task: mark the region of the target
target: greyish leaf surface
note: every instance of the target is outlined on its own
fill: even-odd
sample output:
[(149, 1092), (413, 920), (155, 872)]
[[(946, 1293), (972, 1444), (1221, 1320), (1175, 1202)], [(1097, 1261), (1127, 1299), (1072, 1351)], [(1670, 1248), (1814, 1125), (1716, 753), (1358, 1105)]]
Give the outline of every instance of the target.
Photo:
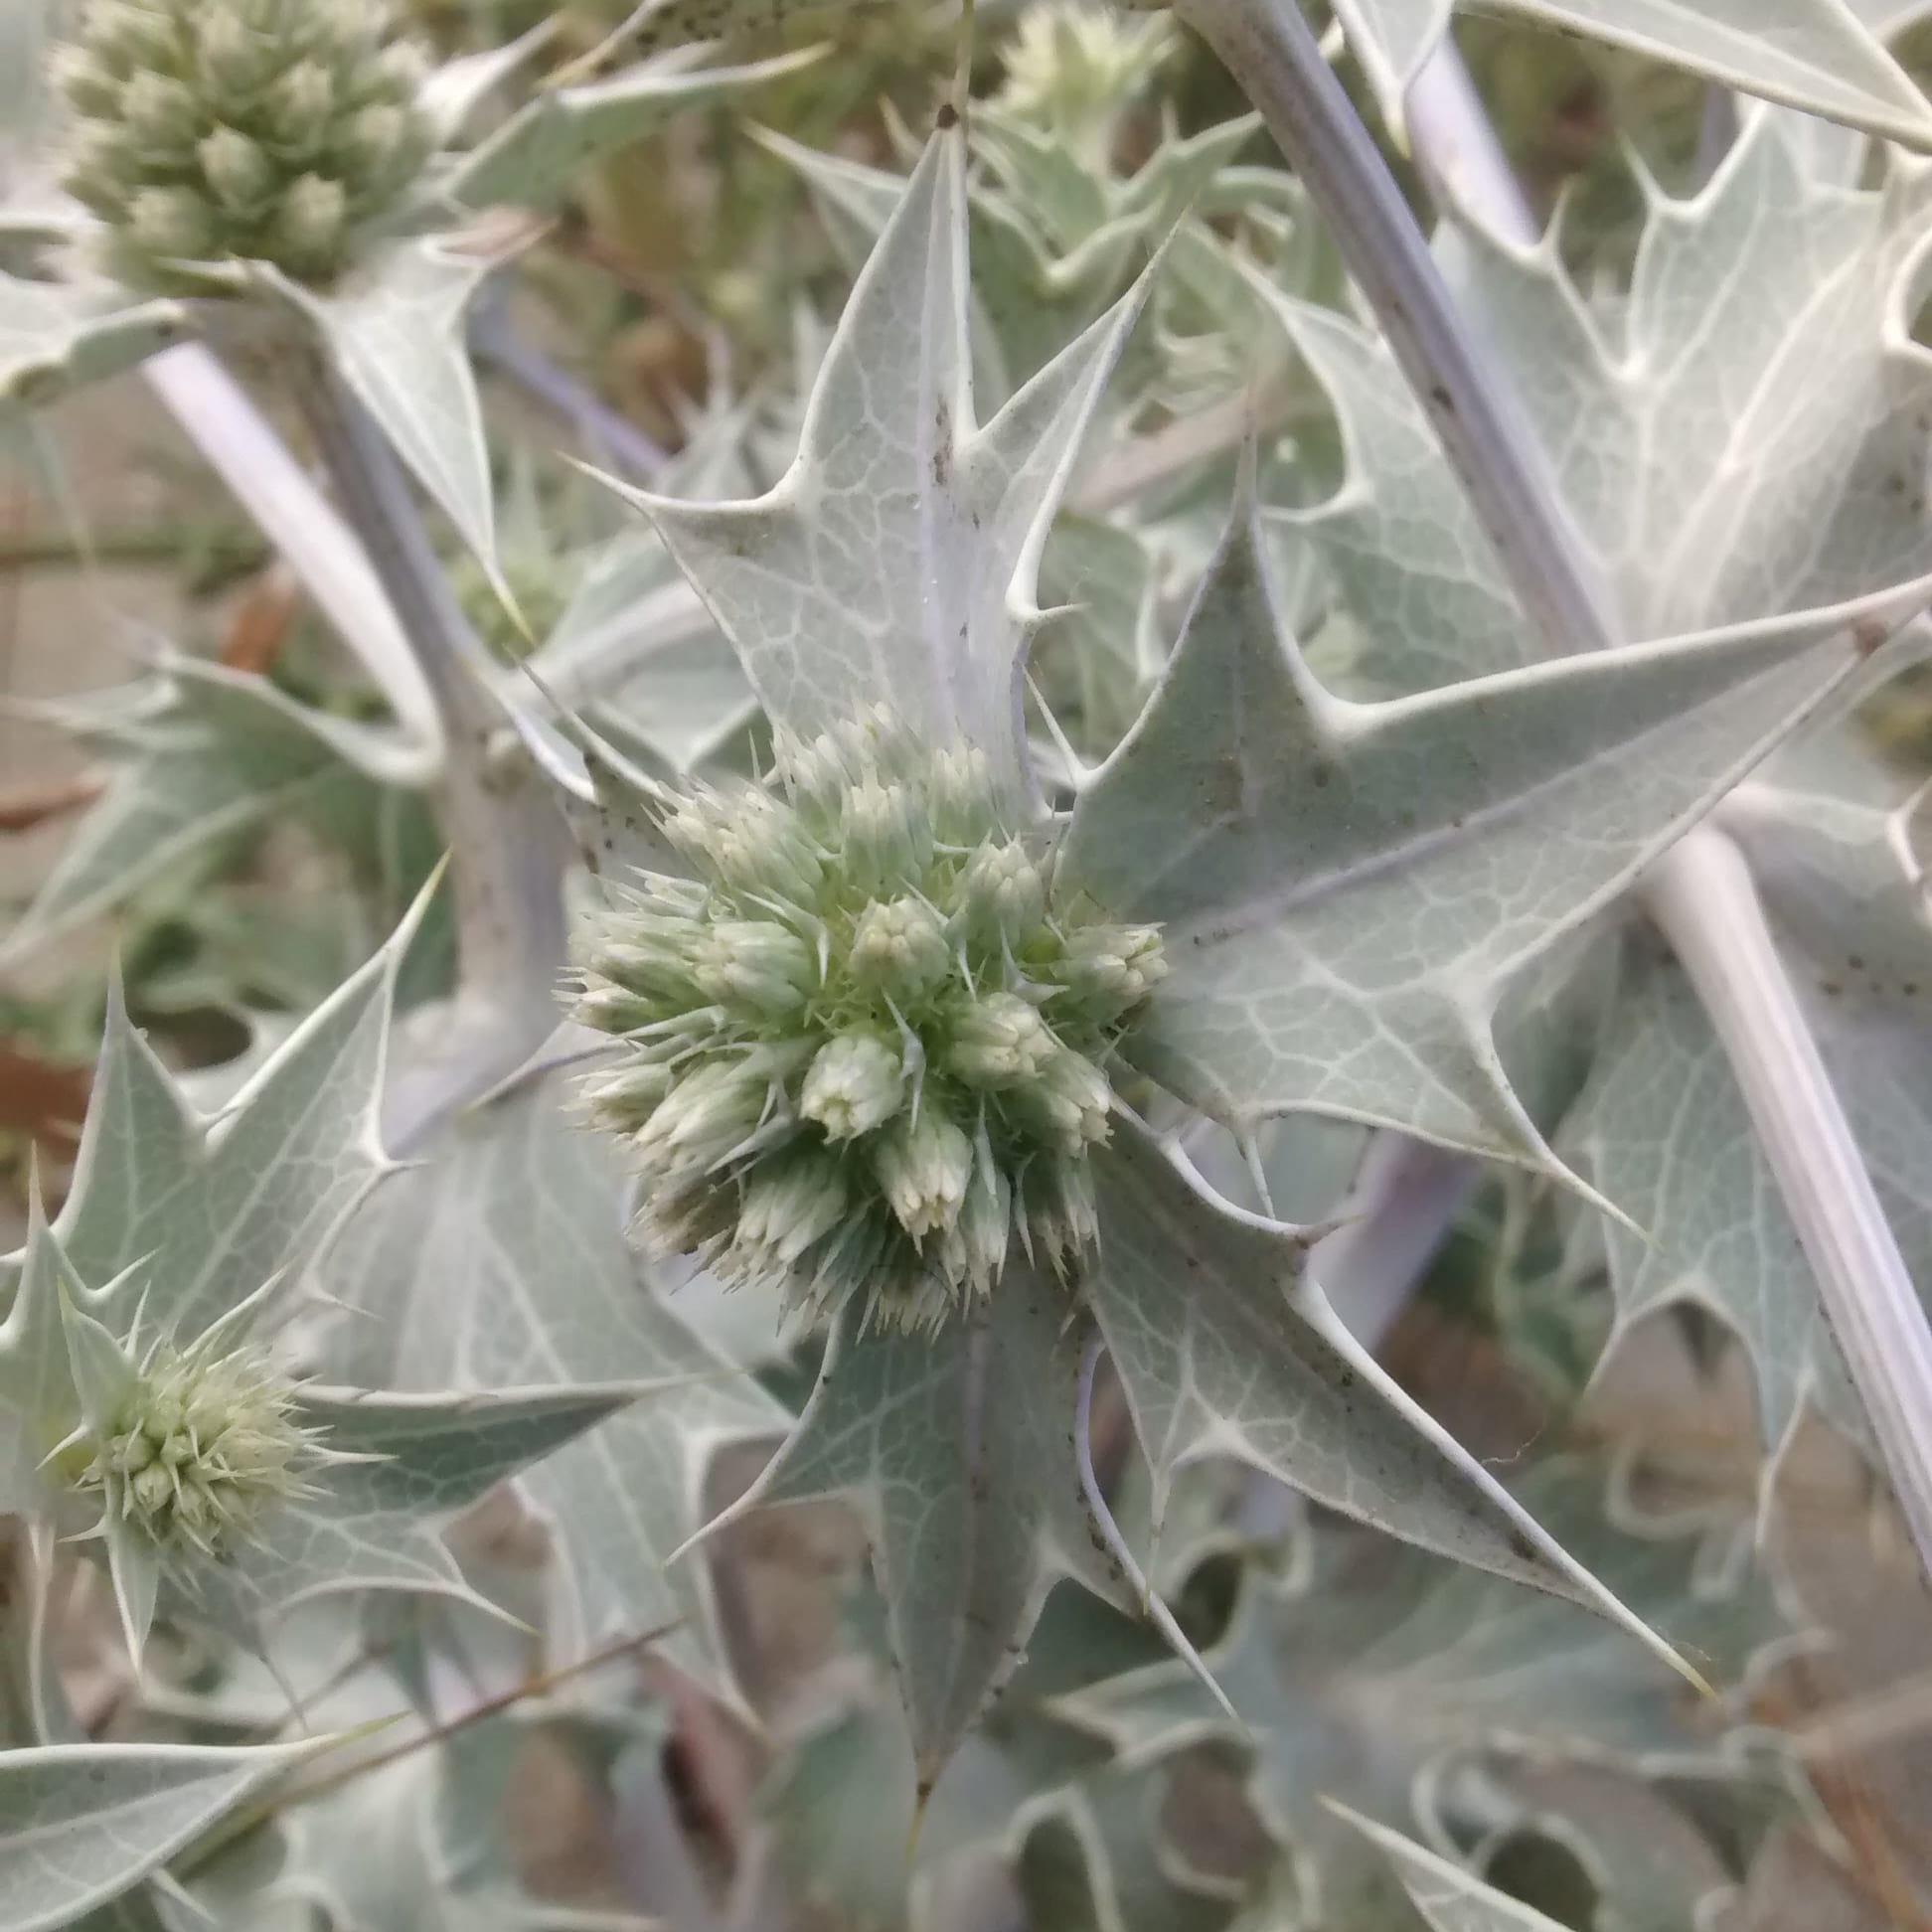
[(819, 50), (807, 50), (741, 66), (694, 67), (690, 51), (679, 50), (639, 64), (604, 80), (546, 88), (459, 162), (441, 190), (451, 200), (477, 209), (496, 202), (545, 207), (566, 192), (587, 162), (648, 135), (670, 115), (716, 103), (763, 81), (793, 73), (819, 59)]
[(972, 407), (963, 145), (957, 131), (935, 135), (856, 287), (818, 374), (797, 459), (771, 493), (748, 504), (696, 504), (626, 492), (649, 513), (736, 650), (771, 719), (807, 735), (886, 697), (929, 743), (961, 737), (985, 749), (1003, 785), (1018, 797), (1023, 785), (1020, 665), (1039, 617), (1034, 602), (1038, 553), (1101, 390), (1136, 312), (1130, 296), (1083, 334), (981, 428)]
[[(1932, 145), (1932, 109), (1901, 68), (1888, 57), (1871, 30), (1888, 27), (1882, 1), (1862, 0), (1870, 19), (1865, 26), (1842, 0), (1489, 0), (1495, 8), (1546, 26), (1590, 36), (1704, 75), (1713, 80), (1920, 145)], [(1457, 0), (1337, 0), (1336, 10), (1392, 122), (1401, 123), (1403, 96), (1422, 63), (1446, 34)]]
[(68, 1744), (0, 1752), (0, 1887), (11, 1932), (36, 1932), (65, 1927), (123, 1893), (313, 1747), (206, 1747), (148, 1744)]
[(73, 731), (112, 769), (105, 792), (80, 821), (28, 908), (0, 942), (0, 965), (45, 945), (130, 897), (167, 866), (266, 817), (316, 802), (316, 793), (342, 767), (336, 750), (295, 705), (262, 683), (197, 667), (64, 715)]
[[(1250, 1798), (1273, 1838), (1310, 1860), (1329, 1906), (1376, 1880), (1324, 1808), (1330, 1799), (1439, 1830), (1453, 1766), (1480, 1761), (1491, 1775), (1575, 1761), (1642, 1771), (1721, 1765), (1726, 1707), (1701, 1705), (1618, 1632), (1560, 1602), (1317, 1524), (1304, 1529), (1294, 1557), (1278, 1580), (1251, 1570), (1227, 1631), (1207, 1662), (1252, 1735), (1242, 1741), (1192, 1674), (1172, 1660), (1096, 1681), (1055, 1700), (1054, 1711), (1107, 1743), (1127, 1765), (1155, 1763), (1208, 1738), (1251, 1743)], [(1734, 1510), (1714, 1511), (1699, 1531), (1622, 1526), (1606, 1515), (1603, 1467), (1578, 1457), (1542, 1466), (1523, 1492), (1572, 1552), (1725, 1686), (1737, 1684), (1753, 1660), (1789, 1632), (1768, 1584), (1736, 1564), (1743, 1529)]]
[(468, 307), (496, 262), (488, 256), (464, 253), (447, 239), (431, 237), (394, 242), (377, 252), (338, 288), (318, 293), (266, 269), (271, 285), (313, 323), (340, 375), (476, 557), (493, 572), (497, 566), (495, 502), (481, 408), (464, 331)]
[(1546, 1165), (1551, 1157), (1504, 1072), (1491, 1030), (1506, 983), (1606, 903), (1778, 740), (1855, 674), (1873, 643), (1917, 606), (1910, 588), (1842, 610), (1557, 661), (1380, 705), (1350, 704), (1319, 686), (1287, 631), (1253, 512), (1239, 512), (1154, 698), (1126, 741), (1080, 794), (1060, 859), (1062, 889), (1089, 890), (1115, 914), (1162, 921), (1175, 973), (1129, 1049), (1144, 1071), (1241, 1133), (1272, 1113), (1302, 1110), (1400, 1128), (1441, 1143)]
[[(1909, 337), (1910, 284), (1932, 229), (1925, 166), (1898, 159), (1883, 189), (1848, 188), (1817, 169), (1798, 117), (1758, 108), (1703, 192), (1682, 203), (1653, 194), (1625, 301), (1591, 305), (1566, 275), (1554, 231), (1533, 250), (1515, 248), (1473, 228), (1439, 234), (1436, 252), (1520, 394), (1567, 514), (1610, 588), (1622, 637), (1653, 640), (1837, 604), (1921, 575), (1932, 565), (1921, 457), (1932, 410), (1932, 362)], [(1321, 551), (1363, 640), (1355, 668), (1372, 693), (1429, 687), (1528, 663), (1539, 650), (1422, 413), (1380, 341), (1346, 316), (1302, 302), (1255, 277), (1254, 286), (1328, 391), (1343, 432), (1348, 470), (1337, 494), (1308, 510), (1272, 514)]]
[(1154, 1475), (1156, 1523), (1177, 1470), (1206, 1456), (1231, 1456), (1330, 1506), (1431, 1551), (1593, 1608), (1656, 1649), (1665, 1648), (1644, 1622), (1395, 1385), (1349, 1334), (1305, 1272), (1306, 1243), (1290, 1228), (1213, 1205), (1131, 1116), (1117, 1115), (1113, 1143), (1095, 1160), (1104, 1249), (1089, 1292)]
[(854, 1500), (868, 1526), (892, 1653), (908, 1714), (919, 1789), (928, 1790), (965, 1732), (1021, 1656), (1049, 1584), (1057, 1575), (1075, 1575), (1103, 1594), (1118, 1588), (1109, 1563), (1095, 1551), (1071, 1447), (1079, 1367), (1078, 1336), (1067, 1333), (1065, 1289), (1016, 1259), (982, 1310), (927, 1335), (866, 1328), (857, 1303), (840, 1315), (816, 1388), (794, 1432), (737, 1511), (836, 1495)]
[(0, 271), (0, 403), (44, 404), (72, 389), (117, 374), (187, 337), (193, 330), (188, 309), (164, 299), (132, 303), (115, 285), (97, 282), (66, 283), (26, 279)]
[(1334, 1810), (1339, 1821), (1362, 1836), (1386, 1860), (1432, 1932), (1564, 1932), (1558, 1922), (1488, 1884), (1485, 1880), (1406, 1837), (1339, 1805)]
[[(1580, 1168), (1648, 1231), (1643, 1241), (1619, 1226), (1606, 1229), (1608, 1265), (1622, 1325), (1672, 1301), (1694, 1300), (1727, 1323), (1748, 1346), (1756, 1376), (1760, 1424), (1767, 1443), (1784, 1444), (1808, 1396), (1854, 1434), (1861, 1429), (1800, 1245), (1718, 1040), (1679, 969), (1648, 955), (1632, 964), (1619, 991), (1594, 1076), (1563, 1132)], [(1913, 792), (1841, 728), (1795, 747), (1725, 801), (1724, 822), (1748, 853), (1787, 967), (1847, 1109), (1913, 1279), (1932, 1283), (1932, 1035), (1924, 1011), (1932, 990), (1932, 933), (1904, 837)]]
[(685, 1620), (665, 1648), (686, 1667), (717, 1683), (724, 1670), (709, 1575), (701, 1560), (665, 1563), (705, 1521), (707, 1478), (715, 1458), (731, 1444), (778, 1436), (789, 1420), (777, 1403), (701, 1344), (660, 1297), (625, 1239), (621, 1177), (588, 1133), (563, 1116), (552, 1093), (532, 1084), (471, 1113), (367, 1204), (331, 1250), (324, 1277), (328, 1291), (356, 1313), (341, 1327), (332, 1371), (365, 1383), (424, 1389), (522, 1387), (692, 1376), (673, 1401), (643, 1400), (525, 1472), (521, 1487), (550, 1520), (571, 1628), (558, 1634), (565, 1655), (583, 1654), (610, 1638)]

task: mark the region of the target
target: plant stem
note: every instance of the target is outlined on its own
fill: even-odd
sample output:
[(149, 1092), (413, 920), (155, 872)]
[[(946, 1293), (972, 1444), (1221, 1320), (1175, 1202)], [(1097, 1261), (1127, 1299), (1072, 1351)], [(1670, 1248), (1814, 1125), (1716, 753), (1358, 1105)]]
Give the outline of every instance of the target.
[(319, 358), (298, 371), (295, 387), (346, 518), (360, 538), (431, 692), (447, 746), (437, 790), (442, 826), (449, 841), (457, 924), (459, 973), (456, 1000), (429, 1048), (393, 1083), (386, 1110), (386, 1135), (398, 1152), (419, 1141), (433, 1126), (516, 1071), (560, 1024), (555, 991), (565, 957), (562, 886), (565, 853), (564, 824), (544, 785), (528, 769), (506, 773), (490, 756), (507, 717), (490, 688), (493, 666), (455, 599), (394, 454), (364, 407)]
[[(1707, 828), (1687, 836), (1653, 868), (1642, 894), (1688, 971), (1725, 1047), (1793, 1218), (1927, 1573), (1932, 1575), (1932, 1335), (1845, 1115), (1777, 954), (1747, 866), (1722, 834)], [(1600, 647), (1619, 641), (1608, 593), (1586, 562), (1541, 464), (1515, 424), (1379, 155), (1318, 52), (1293, 0), (1181, 0), (1177, 10), (1201, 30), (1249, 93), (1302, 176), (1437, 426), (1447, 456), (1482, 511), (1516, 594), (1557, 648)], [(1411, 126), (1426, 172), (1504, 239), (1534, 241), (1535, 227), (1453, 48), (1444, 42)]]
[(443, 748), (442, 719), (429, 685), (364, 549), (222, 363), (202, 344), (182, 344), (150, 360), (142, 371), (152, 390), (302, 582), (318, 608), (382, 691), (412, 745), (382, 775), (397, 783), (422, 783), (434, 770)]
[(1568, 650), (1600, 640), (1610, 629), (1599, 586), (1584, 567), (1541, 457), (1509, 395), (1493, 380), (1478, 345), (1463, 326), (1405, 200), (1321, 53), (1295, 0), (1176, 0), (1174, 12), (1208, 42), (1252, 100), (1320, 212), (1462, 480), (1529, 617), (1555, 650)]

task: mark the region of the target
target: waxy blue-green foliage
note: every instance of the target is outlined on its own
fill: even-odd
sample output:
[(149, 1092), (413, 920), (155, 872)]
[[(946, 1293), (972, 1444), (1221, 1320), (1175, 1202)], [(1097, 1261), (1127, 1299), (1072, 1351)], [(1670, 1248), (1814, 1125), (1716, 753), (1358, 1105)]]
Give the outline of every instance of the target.
[[(740, 1613), (709, 1558), (759, 1508), (839, 1495), (859, 1508), (880, 1600), (859, 1645), (882, 1669), (773, 1780), (773, 1808), (801, 1885), (871, 1923), (929, 1925), (955, 1862), (1007, 1866), (1046, 1925), (1380, 1929), (1546, 1924), (1491, 1882), (1506, 1828), (1571, 1843), (1629, 1925), (1685, 1920), (1735, 1875), (1709, 1844), (1637, 1889), (1615, 1867), (1674, 1805), (1645, 1782), (1665, 1768), (1759, 1792), (1731, 1707), (1696, 1723), (1654, 1651), (1673, 1643), (1730, 1692), (1784, 1628), (1764, 1592), (1605, 1527), (1600, 1471), (1512, 1491), (1393, 1382), (1331, 1306), (1323, 1232), (1278, 1218), (1269, 1187), (1309, 1119), (1501, 1160), (1564, 1193), (1575, 1282), (1602, 1256), (1621, 1316), (1696, 1299), (1750, 1342), (1768, 1436), (1787, 1436), (1805, 1395), (1859, 1426), (1726, 1058), (1675, 966), (1635, 950), (1573, 1112), (1523, 988), (1589, 1011), (1569, 962), (1625, 929), (1646, 867), (1708, 811), (1745, 847), (1913, 1260), (1927, 1228), (1916, 802), (1838, 722), (1879, 640), (1926, 601), (1924, 362), (1905, 325), (1927, 227), (1919, 164), (1864, 187), (1851, 141), (1757, 111), (1707, 191), (1653, 206), (1626, 297), (1586, 299), (1541, 249), (1446, 233), (1443, 268), (1513, 370), (1565, 512), (1599, 560), (1632, 647), (1547, 663), (1376, 334), (1344, 304), (1298, 184), (1245, 161), (1250, 120), (1121, 158), (1175, 38), (1165, 21), (1030, 15), (997, 97), (925, 146), (908, 180), (786, 145), (861, 272), (829, 340), (801, 328), (804, 396), (718, 409), (569, 595), (576, 548), (536, 574), (559, 621), (525, 681), (475, 649), (402, 489), (358, 496), (394, 450), (470, 551), (468, 597), (503, 579), (497, 490), (464, 330), (499, 245), (470, 246), (479, 210), (556, 203), (584, 163), (660, 119), (802, 65), (716, 66), (671, 43), (751, 17), (725, 0), (643, 8), (635, 67), (567, 73), (506, 107), (556, 28), (416, 78), (338, 9), (232, 0), (192, 49), (162, 0), (112, 0), (66, 63), (82, 203), (24, 210), (17, 231), (64, 244), (0, 281), (0, 393), (36, 400), (176, 341), (234, 303), (295, 356), (348, 518), (311, 582), (382, 684), (392, 719), (343, 718), (250, 676), (178, 661), (82, 721), (121, 774), (8, 948), (20, 955), (120, 899), (155, 857), (319, 801), (427, 799), (454, 850), (456, 979), (391, 1031), (406, 931), (205, 1112), (113, 1007), (74, 1195), (0, 1282), (0, 1505), (104, 1556), (150, 1722), (193, 1721), (235, 1748), (80, 1743), (31, 1609), (0, 1796), (0, 1855), (35, 1926), (303, 1925), (607, 1923), (535, 1905), (494, 1832), (525, 1702), (552, 1699), (634, 1823), (649, 1814), (656, 1720), (577, 1668), (645, 1638), (709, 1691), (745, 1700)], [(1728, 3), (1518, 7), (1912, 139), (1925, 105), (1878, 47), (1917, 10), (1790, 0), (1762, 34)], [(1204, 1765), (1233, 1756), (1267, 1846), (1239, 1875), (1194, 1870), (1167, 1814)], [(587, 839), (579, 1032), (519, 1067), (561, 1013), (562, 956), (503, 957), (563, 920), (552, 778)], [(1453, 9), (1359, 0), (1336, 11), (1389, 102)], [(291, 1690), (315, 1729), (416, 1708), (405, 1750), (309, 1780), (289, 1753)], [(548, 1533), (538, 1578), (442, 1531), (505, 1478)], [(1254, 1537), (1278, 1482), (1412, 1545), (1395, 1557), (1356, 1530)], [(1318, 416), (1340, 433), (1339, 489), (1271, 425)], [(730, 1451), (779, 1443), (761, 1475), (721, 1515)], [(411, 1165), (392, 1164), (377, 1123), (388, 1075)], [(235, 80), (272, 41), (300, 82)], [(1232, 1616), (1203, 1607), (1234, 1561)], [(1262, 445), (1224, 512), (1240, 441)]]

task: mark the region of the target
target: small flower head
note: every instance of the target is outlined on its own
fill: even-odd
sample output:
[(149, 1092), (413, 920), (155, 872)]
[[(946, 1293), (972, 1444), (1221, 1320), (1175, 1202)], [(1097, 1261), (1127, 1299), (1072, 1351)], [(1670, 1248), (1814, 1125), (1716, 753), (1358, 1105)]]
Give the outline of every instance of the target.
[(165, 1556), (221, 1556), (234, 1541), (246, 1538), (270, 1506), (303, 1493), (304, 1466), (326, 1458), (314, 1435), (296, 1420), (294, 1386), (255, 1350), (209, 1338), (185, 1351), (164, 1343), (151, 1351), (133, 1372), (112, 1413), (80, 1445), (92, 1453), (74, 1479), (78, 1490), (100, 1497), (108, 1517), (137, 1530)]
[(1174, 51), (1173, 25), (1163, 16), (1125, 17), (1090, 0), (1046, 0), (1023, 13), (1004, 54), (1006, 77), (997, 104), (1016, 118), (1056, 133), (1099, 163), (1117, 121)]
[(269, 262), (300, 282), (326, 284), (351, 264), (361, 233), (394, 211), (428, 159), (433, 135), (417, 101), (421, 65), (388, 43), (388, 0), (94, 0), (82, 16), (79, 38), (58, 56), (54, 73), (74, 118), (68, 158), (68, 186), (107, 226), (115, 271), (136, 285), (191, 292), (206, 285), (196, 265), (233, 259)]
[(922, 748), (883, 710), (802, 740), (780, 736), (776, 787), (690, 788), (661, 810), (665, 835), (698, 877), (618, 888), (579, 951), (585, 979), (576, 1017), (622, 1041), (618, 1062), (585, 1083), (590, 1117), (626, 1138), (643, 1171), (642, 1225), (659, 1243), (696, 1253), (727, 1279), (779, 1281), (797, 1302), (827, 1310), (856, 1297), (875, 1319), (929, 1325), (997, 1284), (1014, 1244), (1063, 1270), (1093, 1244), (1095, 1225), (1086, 1153), (1108, 1133), (1108, 1060), (1161, 977), (1158, 933), (1101, 921), (1089, 907), (1054, 905), (1044, 844), (1005, 819), (983, 754), (968, 747)]

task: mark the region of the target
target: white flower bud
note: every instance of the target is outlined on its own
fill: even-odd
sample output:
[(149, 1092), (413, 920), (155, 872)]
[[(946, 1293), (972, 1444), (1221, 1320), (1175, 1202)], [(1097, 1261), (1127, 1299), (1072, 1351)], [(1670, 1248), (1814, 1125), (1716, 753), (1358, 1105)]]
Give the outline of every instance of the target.
[(721, 885), (733, 891), (776, 898), (798, 905), (809, 903), (818, 891), (824, 868), (818, 849), (794, 810), (763, 791), (747, 788), (727, 797), (709, 790), (697, 790), (683, 798), (664, 822), (665, 835), (678, 850), (713, 874)]
[(822, 1150), (801, 1150), (759, 1169), (746, 1185), (733, 1243), (737, 1261), (747, 1278), (790, 1270), (818, 1242), (838, 1227), (846, 1209), (848, 1195), (840, 1161)]
[(1046, 906), (1045, 882), (1020, 842), (984, 843), (970, 858), (958, 881), (957, 901), (968, 932), (989, 945), (1003, 939), (1010, 946), (1019, 944), (1044, 921)]
[(1038, 1079), (1063, 1049), (1035, 1007), (1018, 995), (996, 991), (963, 1005), (955, 1018), (945, 1056), (946, 1067), (971, 1085), (997, 1089)]
[(412, 103), (419, 97), (430, 75), (430, 66), (420, 49), (407, 42), (398, 41), (384, 48), (374, 63), (373, 86), (384, 98), (402, 104)]
[(874, 1149), (875, 1169), (888, 1205), (903, 1230), (915, 1241), (952, 1229), (960, 1215), (973, 1170), (973, 1147), (966, 1134), (928, 1101), (920, 1110), (917, 1120), (901, 1119), (881, 1137)]
[(219, 246), (214, 213), (199, 195), (187, 188), (154, 187), (138, 190), (128, 206), (128, 228), (133, 241), (144, 252), (164, 260), (196, 261), (210, 258)]
[(71, 110), (82, 116), (109, 116), (119, 112), (122, 92), (122, 80), (85, 48), (71, 43), (55, 49), (49, 66), (52, 81)]
[(398, 169), (399, 163), (409, 158), (405, 151), (413, 128), (413, 117), (397, 105), (379, 104), (361, 109), (350, 119), (337, 148), (337, 158), (347, 174), (359, 183), (378, 184)]
[(1018, 1221), (1028, 1237), (1057, 1269), (1062, 1267), (1069, 1258), (1092, 1249), (1099, 1239), (1099, 1222), (1089, 1164), (1085, 1160), (1048, 1157), (1031, 1163), (1023, 1182), (1024, 1200)]
[(1097, 1024), (1111, 1025), (1143, 1003), (1167, 977), (1168, 967), (1159, 930), (1154, 926), (1102, 923), (1075, 928), (1066, 938), (1060, 958), (1046, 969), (1046, 975), (1066, 990), (1066, 999), (1075, 1003)]
[(867, 778), (850, 788), (844, 797), (841, 822), (841, 857), (844, 877), (859, 889), (876, 896), (918, 882), (932, 858), (932, 833), (922, 800), (911, 786)]
[(197, 153), (205, 176), (219, 204), (231, 214), (244, 215), (255, 212), (271, 197), (277, 182), (277, 172), (265, 151), (245, 134), (229, 126), (217, 127), (199, 143)]
[(135, 74), (126, 84), (119, 103), (119, 113), (130, 135), (154, 156), (154, 151), (185, 149), (193, 144), (205, 124), (204, 113), (194, 94), (181, 81), (151, 70)]
[(942, 1256), (951, 1280), (981, 1295), (991, 1290), (1002, 1274), (1012, 1235), (1012, 1189), (994, 1157), (982, 1131), (975, 1149), (973, 1170), (958, 1222), (948, 1234)]
[(304, 174), (288, 186), (271, 225), (271, 240), (289, 263), (319, 266), (331, 262), (343, 245), (347, 227), (348, 197), (341, 183), (313, 174)]
[(198, 33), (198, 68), (205, 95), (212, 101), (234, 102), (252, 96), (276, 72), (279, 53), (273, 40), (256, 32), (233, 13), (218, 10), (209, 12)]
[(836, 1035), (817, 1052), (806, 1075), (800, 1097), (800, 1113), (821, 1125), (830, 1141), (844, 1142), (875, 1130), (899, 1111), (903, 1092), (903, 1070), (898, 1052), (881, 1037), (867, 1032)]
[(1017, 1094), (1039, 1126), (1065, 1155), (1077, 1155), (1108, 1137), (1111, 1093), (1106, 1079), (1084, 1055), (1064, 1048), (1052, 1056), (1036, 1080)]
[(658, 1016), (656, 1003), (620, 986), (590, 986), (579, 997), (572, 1010), (572, 1017), (579, 1024), (608, 1034), (623, 1035), (651, 1024)]
[(669, 1172), (679, 1176), (704, 1174), (737, 1150), (757, 1130), (771, 1102), (770, 1072), (747, 1056), (703, 1065), (679, 1078), (636, 1137), (640, 1152), (663, 1163)]
[(994, 836), (998, 829), (998, 815), (989, 761), (980, 747), (956, 743), (935, 753), (931, 759), (927, 801), (934, 835), (939, 844), (962, 849), (971, 848)]
[(96, 0), (86, 19), (86, 42), (98, 60), (129, 76), (146, 69), (173, 67), (182, 46), (176, 22), (165, 9), (142, 4), (142, 0)]
[(741, 1002), (770, 1014), (790, 1013), (801, 1007), (817, 983), (816, 965), (812, 951), (797, 933), (772, 921), (726, 920), (705, 926), (694, 950), (694, 971), (700, 987), (715, 1000)]
[(584, 1100), (594, 1119), (615, 1132), (626, 1134), (638, 1132), (669, 1093), (676, 1077), (671, 1067), (661, 1062), (641, 1059), (584, 1083)]
[(272, 126), (278, 147), (308, 149), (322, 139), (336, 110), (337, 92), (335, 79), (327, 68), (314, 61), (301, 61), (281, 73), (267, 91), (263, 108), (266, 124)]
[(880, 986), (900, 1000), (915, 999), (944, 980), (952, 965), (951, 951), (941, 919), (924, 900), (908, 895), (868, 904), (856, 923), (848, 957), (852, 974), (865, 984)]

